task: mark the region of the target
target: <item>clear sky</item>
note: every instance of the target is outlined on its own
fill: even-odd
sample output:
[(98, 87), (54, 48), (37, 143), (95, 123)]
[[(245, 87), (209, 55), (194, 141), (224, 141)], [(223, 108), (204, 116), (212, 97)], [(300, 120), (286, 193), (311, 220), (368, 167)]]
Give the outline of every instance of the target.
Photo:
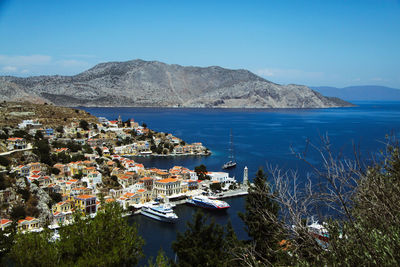
[(366, 84), (383, 85), (400, 88), (400, 0), (271, 0), (257, 1), (213, 0), (157, 1), (153, 0), (127, 1), (56, 0), (44, 1), (37, 0), (15, 1), (0, 0), (0, 75), (26, 76), (48, 74), (74, 75), (101, 62), (114, 61), (125, 61), (134, 59), (155, 60), (173, 64), (201, 66), (215, 65), (236, 69), (243, 68), (248, 69), (274, 82), (286, 84), (291, 83), (303, 84), (312, 86), (327, 85), (340, 87)]

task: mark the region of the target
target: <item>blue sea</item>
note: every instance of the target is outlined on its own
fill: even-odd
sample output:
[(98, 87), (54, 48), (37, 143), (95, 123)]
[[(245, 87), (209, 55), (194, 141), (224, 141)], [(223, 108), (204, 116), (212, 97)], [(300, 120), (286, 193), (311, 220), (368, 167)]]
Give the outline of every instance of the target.
[[(222, 164), (228, 160), (229, 135), (232, 128), (235, 155), (238, 165), (234, 170), (230, 170), (230, 175), (241, 181), (243, 176), (243, 169), (246, 165), (249, 169), (249, 178), (253, 177), (260, 167), (266, 169), (267, 165), (278, 166), (285, 170), (297, 170), (301, 178), (305, 177), (310, 171), (304, 163), (296, 158), (292, 151), (301, 152), (307, 151), (307, 156), (312, 164), (318, 165), (321, 161), (317, 153), (307, 146), (308, 141), (319, 146), (322, 136), (328, 136), (333, 149), (338, 154), (351, 158), (355, 147), (362, 158), (367, 159), (375, 155), (379, 150), (384, 148), (386, 134), (397, 136), (400, 131), (400, 102), (354, 102), (358, 107), (323, 109), (204, 109), (160, 108), (81, 108), (96, 116), (101, 116), (111, 119), (116, 119), (120, 115), (124, 121), (131, 118), (140, 123), (146, 123), (149, 128), (161, 132), (170, 133), (190, 143), (195, 142), (201, 142), (212, 151), (212, 155), (207, 157), (139, 157), (134, 160), (142, 163), (147, 167), (170, 168), (176, 165), (192, 168), (203, 163), (210, 171), (220, 171)], [(141, 216), (135, 216), (129, 219), (138, 224), (139, 232), (147, 242), (144, 248), (145, 256), (155, 256), (161, 247), (170, 257), (174, 256), (170, 246), (175, 239), (178, 231), (184, 231), (186, 222), (191, 219), (194, 208), (186, 206), (180, 206), (175, 209), (181, 221), (174, 225), (157, 222)], [(225, 213), (206, 213), (217, 222), (224, 224), (230, 219), (240, 239), (247, 237), (237, 213), (244, 210), (244, 198), (233, 198), (226, 201), (231, 204), (231, 208)]]

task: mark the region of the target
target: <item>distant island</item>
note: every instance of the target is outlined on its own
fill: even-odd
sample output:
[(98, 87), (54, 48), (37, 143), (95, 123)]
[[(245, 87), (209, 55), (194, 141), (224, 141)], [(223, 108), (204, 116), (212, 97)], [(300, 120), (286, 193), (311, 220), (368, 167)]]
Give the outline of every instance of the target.
[(171, 65), (156, 61), (131, 60), (133, 61), (101, 63), (88, 70), (73, 76), (39, 76), (23, 78), (8, 76), (0, 76), (0, 101), (30, 101), (38, 103), (50, 103), (66, 106), (102, 106), (113, 107), (118, 106), (141, 107), (199, 107), (222, 108), (320, 108), (353, 106), (352, 104), (337, 98), (326, 97), (302, 85), (280, 85), (269, 81), (258, 76), (247, 70), (231, 70), (216, 66), (206, 67), (186, 67), (175, 64)]
[(391, 88), (383, 86), (367, 85), (362, 86), (351, 86), (343, 88), (329, 87), (325, 86), (315, 87), (310, 87), (314, 90), (326, 96), (331, 97), (337, 97), (344, 100), (349, 101), (400, 101), (400, 89)]

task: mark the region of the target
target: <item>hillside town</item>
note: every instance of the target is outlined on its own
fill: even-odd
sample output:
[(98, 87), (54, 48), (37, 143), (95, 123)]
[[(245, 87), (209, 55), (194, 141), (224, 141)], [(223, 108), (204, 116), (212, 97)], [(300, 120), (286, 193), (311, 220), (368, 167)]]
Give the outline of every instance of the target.
[(132, 119), (123, 122), (119, 116), (118, 120), (109, 121), (105, 118), (99, 118), (99, 123), (89, 123), (84, 120), (74, 121), (68, 126), (59, 126), (55, 128), (46, 127), (37, 120), (24, 120), (16, 127), (4, 127), (0, 132), (1, 159), (0, 206), (1, 229), (5, 229), (15, 220), (20, 231), (41, 231), (45, 225), (55, 228), (72, 222), (73, 213), (78, 211), (85, 215), (94, 216), (103, 203), (118, 202), (128, 214), (138, 209), (144, 204), (155, 200), (166, 202), (183, 199), (191, 195), (199, 194), (201, 190), (232, 188), (236, 187), (236, 181), (224, 172), (208, 172), (204, 166), (195, 171), (181, 166), (176, 166), (167, 170), (155, 168), (147, 168), (131, 158), (136, 156), (183, 155), (209, 155), (210, 151), (200, 143), (188, 144), (171, 134), (159, 133), (149, 129), (145, 124), (140, 125)]

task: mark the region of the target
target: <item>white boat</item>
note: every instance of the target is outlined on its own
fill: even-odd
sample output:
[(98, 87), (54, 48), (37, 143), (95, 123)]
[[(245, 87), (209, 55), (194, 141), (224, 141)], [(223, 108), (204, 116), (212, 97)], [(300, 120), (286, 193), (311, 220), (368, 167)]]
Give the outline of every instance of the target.
[(310, 217), (312, 218), (308, 221), (307, 227), (309, 232), (322, 247), (327, 247), (329, 242), (329, 234), (327, 230), (324, 225), (319, 224), (317, 220), (314, 219), (314, 217)]
[(148, 204), (150, 205), (146, 205), (141, 208), (141, 214), (142, 214), (153, 219), (166, 222), (175, 222), (178, 218), (178, 216), (173, 212), (172, 207), (170, 204)]
[(237, 164), (237, 163), (233, 161), (229, 161), (225, 163), (222, 167), (222, 169), (227, 169), (235, 167)]
[(231, 128), (230, 135), (230, 139), (229, 156), (229, 161), (225, 163), (222, 167), (222, 169), (227, 169), (236, 167), (237, 164), (235, 160), (234, 150), (233, 143), (233, 139), (232, 130)]
[(203, 196), (193, 196), (187, 200), (187, 203), (195, 206), (213, 210), (223, 210), (229, 208), (230, 206), (227, 202), (219, 200), (210, 199), (209, 197)]

